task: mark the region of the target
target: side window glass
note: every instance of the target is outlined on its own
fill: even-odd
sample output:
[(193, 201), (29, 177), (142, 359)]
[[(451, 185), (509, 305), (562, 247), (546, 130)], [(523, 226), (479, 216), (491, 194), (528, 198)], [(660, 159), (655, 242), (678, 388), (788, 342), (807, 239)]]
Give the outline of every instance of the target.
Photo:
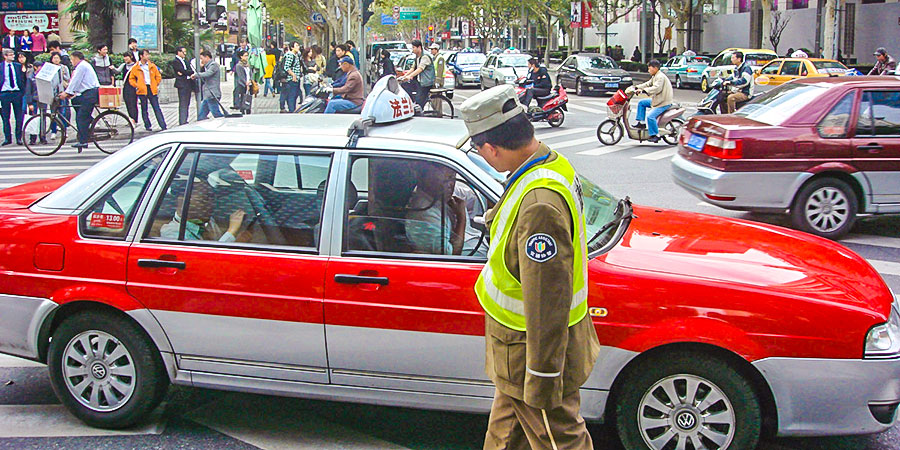
[(359, 157), (352, 160), (350, 178), (344, 205), (346, 209), (343, 247), (345, 252), (362, 252), (376, 254), (413, 254), (451, 257), (455, 256), (485, 258), (488, 245), (486, 229), (477, 218), (482, 217), (487, 208), (486, 198), (452, 167), (437, 162), (396, 158), (372, 157)]
[(872, 112), (873, 134), (876, 136), (900, 136), (900, 92), (896, 91), (878, 91), (869, 93), (872, 101)]
[(785, 61), (782, 65), (781, 71), (781, 75), (788, 76), (799, 76), (800, 72), (800, 68), (801, 62), (799, 61)]
[(874, 126), (872, 112), (872, 92), (864, 92), (862, 96), (858, 117), (856, 129), (856, 136), (870, 136), (874, 134)]
[(848, 137), (849, 124), (856, 92), (850, 92), (843, 97), (820, 122), (817, 127), (819, 135), (824, 138), (844, 138)]
[(144, 193), (148, 183), (159, 166), (162, 162), (164, 155), (159, 154), (144, 163), (116, 185), (113, 189), (87, 209), (79, 218), (83, 235), (91, 237), (123, 239), (133, 219), (136, 207)]
[(780, 63), (778, 62), (774, 62), (776, 63), (771, 63), (763, 68), (760, 73), (764, 75), (773, 75), (777, 74), (780, 67)]
[[(218, 242), (222, 244), (243, 243), (316, 249), (318, 245), (327, 174), (331, 158), (326, 155), (313, 155), (207, 152), (203, 153), (191, 153), (184, 159), (168, 185), (154, 213), (152, 224), (146, 235), (150, 240)], [(249, 179), (242, 171), (246, 161), (254, 161), (253, 178)]]

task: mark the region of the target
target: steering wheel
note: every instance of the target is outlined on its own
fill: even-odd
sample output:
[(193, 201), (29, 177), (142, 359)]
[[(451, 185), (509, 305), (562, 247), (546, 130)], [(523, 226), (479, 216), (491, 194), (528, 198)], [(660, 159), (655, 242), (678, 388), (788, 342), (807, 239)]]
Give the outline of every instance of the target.
[(479, 235), (478, 245), (471, 250), (466, 256), (474, 256), (483, 244), (484, 243), (484, 239), (487, 233), (487, 227), (483, 227), (485, 228), (481, 231), (480, 237)]

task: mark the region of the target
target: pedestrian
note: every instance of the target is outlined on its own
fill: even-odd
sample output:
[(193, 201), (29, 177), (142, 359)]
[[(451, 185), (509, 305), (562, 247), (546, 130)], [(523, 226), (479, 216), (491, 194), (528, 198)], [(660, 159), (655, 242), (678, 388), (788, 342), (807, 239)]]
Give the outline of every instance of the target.
[(186, 48), (182, 46), (176, 47), (176, 57), (169, 63), (175, 75), (175, 79), (174, 86), (178, 92), (179, 112), (179, 126), (188, 123), (188, 116), (191, 98), (195, 90), (196, 83), (191, 77), (194, 73), (194, 71), (185, 60), (186, 54)]
[(275, 93), (273, 82), (273, 78), (275, 67), (277, 63), (277, 59), (275, 54), (267, 50), (266, 57), (266, 65), (264, 73), (264, 82), (263, 95), (264, 97), (268, 96), (269, 92), (272, 91), (274, 97)]
[(333, 78), (335, 73), (339, 70), (337, 60), (336, 51), (337, 45), (334, 41), (329, 44), (329, 52), (328, 57), (325, 68), (325, 77)]
[(32, 47), (33, 41), (29, 30), (27, 28), (21, 32), (23, 33), (20, 39), (20, 51), (26, 55), (26, 57), (30, 62), (33, 58), (32, 53)]
[[(40, 102), (36, 82), (36, 75), (41, 69), (44, 63), (37, 59), (33, 64), (32, 68), (26, 76), (26, 81), (25, 98), (27, 109), (29, 115), (38, 115), (47, 110), (47, 105)], [(29, 144), (34, 145), (37, 141), (38, 135), (29, 135)], [(45, 135), (40, 135), (40, 143), (46, 144), (47, 140)], [(28, 133), (24, 129), (23, 132)], [(53, 132), (57, 131), (54, 128)]]
[(230, 70), (234, 73), (235, 67), (238, 63), (239, 59), (238, 52), (240, 50), (249, 51), (249, 46), (247, 38), (242, 38), (241, 42), (239, 47), (234, 50), (231, 61)]
[(475, 285), (476, 296), (485, 311), (486, 373), (496, 386), (484, 445), (484, 449), (594, 449), (580, 412), (580, 387), (589, 377), (600, 350), (596, 331), (587, 312), (587, 261), (581, 186), (576, 172), (567, 159), (535, 139), (533, 126), (526, 117), (512, 86), (504, 85), (477, 93), (463, 103), (460, 110), (474, 148), (496, 170), (510, 173), (500, 200), (484, 217), (491, 237), (488, 259)]
[(28, 98), (28, 77), (33, 74), (33, 69), (32, 64), (28, 62), (26, 55), (22, 52), (18, 52), (16, 55), (16, 61), (20, 64), (25, 80), (25, 84), (23, 90), (23, 111), (26, 111), (29, 103)]
[(429, 48), (434, 66), (435, 76), (435, 80), (434, 85), (436, 88), (440, 88), (444, 87), (444, 76), (446, 61), (444, 57), (440, 53), (440, 46), (434, 42)]
[(109, 50), (108, 46), (104, 44), (96, 46), (97, 53), (92, 59), (91, 64), (96, 72), (100, 86), (110, 86), (114, 85), (114, 76), (119, 72), (112, 64), (108, 54)]
[(304, 50), (303, 67), (304, 65), (303, 88), (304, 97), (308, 95), (312, 86), (307, 75), (314, 74), (317, 72), (317, 66), (315, 58), (315, 52), (312, 47), (309, 47)]
[(159, 85), (162, 79), (161, 73), (156, 65), (149, 59), (150, 55), (150, 51), (144, 48), (140, 54), (140, 59), (137, 64), (131, 71), (128, 79), (129, 83), (134, 87), (141, 106), (141, 113), (145, 129), (152, 132), (152, 128), (149, 116), (149, 111), (148, 102), (154, 111), (158, 125), (163, 130), (167, 129), (165, 119), (160, 106), (158, 97), (159, 89)]
[(355, 45), (355, 44), (352, 40), (348, 40), (344, 43), (347, 47), (347, 51), (352, 55), (356, 68), (359, 69), (360, 65), (359, 56), (359, 52)]
[[(54, 96), (57, 97), (68, 87), (71, 77), (70, 69), (67, 65), (63, 64), (63, 56), (58, 52), (50, 52), (50, 63), (60, 67), (56, 76), (51, 83), (51, 88)], [(60, 99), (57, 106), (59, 114), (67, 121), (71, 121), (71, 112), (68, 99)], [(55, 127), (56, 127), (55, 121), (51, 126), (51, 132), (56, 132)]]
[(639, 48), (639, 46), (636, 46), (633, 52), (631, 59), (634, 62), (640, 62), (642, 59), (642, 53)]
[(48, 46), (48, 50), (51, 54), (55, 53), (59, 54), (60, 58), (60, 62), (54, 64), (60, 64), (64, 66), (71, 71), (72, 67), (73, 68), (71, 60), (68, 54), (65, 50), (61, 48), (59, 41), (49, 41)]
[(314, 52), (315, 56), (316, 68), (316, 73), (320, 75), (320, 76), (324, 75), (327, 63), (326, 57), (322, 54), (323, 52), (322, 48), (318, 45), (313, 45), (312, 48)]
[(71, 79), (65, 91), (59, 95), (59, 99), (71, 99), (72, 104), (75, 108), (78, 143), (72, 146), (80, 150), (87, 147), (90, 125), (93, 119), (92, 114), (94, 108), (99, 101), (99, 82), (93, 69), (80, 51), (73, 51), (70, 56), (74, 67)]
[(4, 35), (2, 43), (2, 49), (10, 49), (17, 52), (20, 47), (20, 41), (15, 32), (11, 30), (8, 34)]
[(328, 103), (324, 112), (326, 114), (330, 114), (355, 108), (362, 105), (365, 101), (364, 92), (364, 85), (360, 71), (356, 68), (350, 55), (346, 55), (339, 60), (340, 69), (346, 73), (346, 81), (342, 86), (333, 88), (334, 96)]
[(792, 57), (790, 56), (794, 53), (794, 49), (793, 48), (789, 48), (785, 54), (785, 57)]
[(887, 53), (887, 50), (883, 47), (879, 47), (873, 54), (876, 58), (876, 63), (867, 75), (888, 75), (890, 71), (895, 71), (897, 68), (897, 61)]
[(252, 100), (251, 89), (253, 77), (252, 74), (252, 69), (249, 64), (249, 52), (245, 50), (237, 50), (238, 62), (234, 70), (233, 109), (239, 110), (244, 114), (250, 114)]
[(223, 117), (223, 113), (220, 109), (220, 100), (221, 96), (220, 81), (220, 66), (213, 59), (211, 53), (207, 50), (202, 50), (200, 54), (200, 62), (202, 69), (194, 74), (192, 78), (200, 80), (200, 84), (201, 102), (199, 106), (198, 116), (198, 120), (205, 120), (211, 112), (215, 118)]
[(397, 79), (402, 82), (410, 81), (417, 92), (415, 102), (423, 109), (428, 101), (431, 89), (433, 88), (435, 81), (435, 70), (431, 55), (424, 51), (423, 45), (420, 40), (412, 40), (412, 51), (416, 56), (416, 65), (415, 69)]
[(225, 59), (227, 55), (227, 47), (225, 43), (224, 42), (218, 45), (218, 47), (217, 52), (219, 60), (219, 64), (221, 65), (225, 65)]
[(282, 106), (282, 112), (294, 112), (296, 109), (297, 100), (300, 90), (300, 78), (303, 73), (303, 67), (300, 55), (300, 43), (296, 41), (291, 43), (291, 51), (286, 54), (283, 63), (283, 69), (287, 75), (284, 87), (286, 94), (286, 104)]
[(36, 55), (47, 51), (47, 40), (43, 33), (40, 32), (40, 28), (37, 25), (33, 27), (32, 40), (32, 52)]
[(390, 57), (391, 53), (386, 49), (381, 49), (381, 77), (392, 75), (396, 75), (396, 71), (393, 62)]
[(14, 115), (16, 126), (15, 131), (16, 143), (22, 146), (22, 127), (24, 118), (23, 101), (25, 86), (25, 74), (20, 63), (15, 61), (16, 56), (13, 50), (7, 48), (2, 50), (4, 60), (2, 74), (0, 74), (0, 105), (5, 139), (2, 144), (4, 146), (12, 144), (13, 131), (11, 127), (10, 116), (11, 110)]
[(123, 63), (121, 72), (123, 73), (123, 100), (125, 104), (128, 115), (131, 119), (133, 125), (138, 124), (137, 92), (134, 86), (130, 84), (129, 79), (132, 71), (137, 65), (133, 53), (131, 51), (123, 53)]

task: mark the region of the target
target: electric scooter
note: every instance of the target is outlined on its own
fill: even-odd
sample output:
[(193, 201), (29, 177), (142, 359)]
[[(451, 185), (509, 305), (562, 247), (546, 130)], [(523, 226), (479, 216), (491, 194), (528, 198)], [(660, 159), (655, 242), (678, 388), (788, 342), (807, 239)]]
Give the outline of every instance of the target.
[[(629, 119), (630, 101), (636, 92), (625, 93), (620, 90), (608, 101), (608, 119), (600, 123), (597, 129), (597, 138), (605, 145), (615, 145), (620, 141), (626, 132), (631, 139), (642, 142), (650, 139), (649, 131), (645, 128), (639, 128), (632, 126)], [(685, 113), (685, 108), (678, 104), (674, 104), (658, 118), (659, 136), (666, 144), (676, 145), (681, 128), (685, 122), (681, 117)]]
[[(709, 115), (717, 114), (716, 109), (718, 106), (718, 97), (723, 89), (727, 89), (722, 78), (718, 78), (709, 84), (709, 90), (707, 96), (698, 103), (696, 116)], [(752, 98), (736, 103), (736, 107), (739, 109), (753, 99)]]
[[(332, 96), (332, 88), (330, 84), (326, 82), (316, 75), (307, 75), (307, 81), (311, 84), (311, 88), (302, 102), (295, 112), (302, 114), (311, 114), (324, 113), (327, 106), (328, 102)], [(362, 105), (350, 109), (339, 111), (338, 114), (359, 114), (362, 109)]]
[[(558, 127), (562, 125), (565, 119), (566, 106), (568, 99), (565, 89), (561, 86), (556, 86), (551, 91), (550, 95), (543, 97), (535, 97), (538, 106), (528, 107), (526, 111), (526, 115), (531, 122), (537, 122), (546, 121), (552, 127)], [(528, 89), (534, 86), (530, 84), (525, 86), (519, 85), (516, 88), (516, 93), (518, 100), (522, 103)]]

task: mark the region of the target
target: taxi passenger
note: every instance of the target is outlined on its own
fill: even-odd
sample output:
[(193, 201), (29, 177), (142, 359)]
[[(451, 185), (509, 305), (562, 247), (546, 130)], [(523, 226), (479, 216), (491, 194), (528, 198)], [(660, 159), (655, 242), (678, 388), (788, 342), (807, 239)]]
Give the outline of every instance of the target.
[[(201, 240), (216, 241), (226, 243), (235, 242), (246, 214), (242, 209), (238, 209), (230, 215), (228, 228), (223, 232), (219, 226), (212, 217), (213, 210), (215, 205), (213, 188), (207, 182), (196, 182), (192, 188), (188, 210), (188, 219), (185, 225), (184, 240)], [(183, 194), (178, 201), (179, 206), (176, 211), (172, 220), (160, 228), (160, 237), (167, 239), (178, 240), (181, 221), (180, 213), (183, 209), (184, 201)]]
[(475, 285), (476, 294), (486, 313), (486, 372), (496, 387), (484, 449), (592, 449), (592, 442), (580, 413), (580, 387), (587, 379), (599, 354), (599, 342), (587, 310), (587, 266), (581, 186), (573, 167), (566, 159), (535, 139), (533, 126), (526, 117), (512, 86), (498, 86), (474, 95), (461, 105), (461, 113), (478, 153), (497, 171), (511, 173), (500, 200), (485, 216), (491, 238), (488, 260)]
[(407, 215), (406, 234), (415, 251), (430, 254), (461, 255), (466, 234), (466, 226), (468, 219), (465, 201), (454, 194), (456, 172), (451, 168), (433, 162), (419, 162), (415, 168), (417, 183), (407, 206)]

